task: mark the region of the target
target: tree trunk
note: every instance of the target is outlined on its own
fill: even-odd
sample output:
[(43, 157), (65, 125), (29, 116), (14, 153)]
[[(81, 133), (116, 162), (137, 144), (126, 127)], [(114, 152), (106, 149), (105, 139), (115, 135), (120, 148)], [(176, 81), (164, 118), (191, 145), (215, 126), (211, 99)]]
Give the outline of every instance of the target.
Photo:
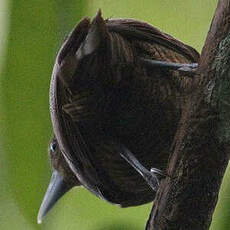
[(193, 92), (185, 103), (183, 109), (180, 122), (178, 128), (174, 141), (171, 147), (171, 154), (167, 170), (168, 176), (161, 182), (149, 219), (147, 223), (146, 230), (190, 229), (197, 230), (205, 230), (209, 228), (214, 210), (217, 202), (219, 190), (226, 167), (229, 159), (230, 145), (230, 0), (219, 0), (205, 44), (202, 51), (199, 66), (194, 77)]

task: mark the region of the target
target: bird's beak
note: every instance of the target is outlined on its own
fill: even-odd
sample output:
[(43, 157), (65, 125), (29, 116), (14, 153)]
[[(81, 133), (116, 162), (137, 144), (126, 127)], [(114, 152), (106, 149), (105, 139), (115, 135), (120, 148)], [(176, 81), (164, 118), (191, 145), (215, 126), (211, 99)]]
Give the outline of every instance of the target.
[(66, 184), (62, 177), (58, 172), (59, 171), (54, 170), (47, 190), (44, 197), (38, 213), (37, 220), (38, 224), (42, 223), (42, 219), (53, 206), (59, 198), (61, 198), (71, 187)]

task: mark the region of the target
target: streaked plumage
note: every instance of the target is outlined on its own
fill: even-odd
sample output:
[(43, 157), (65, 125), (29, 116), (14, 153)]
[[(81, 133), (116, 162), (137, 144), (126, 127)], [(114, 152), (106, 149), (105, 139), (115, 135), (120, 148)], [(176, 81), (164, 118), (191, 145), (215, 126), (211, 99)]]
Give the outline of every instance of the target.
[[(91, 23), (86, 17), (79, 23), (66, 40), (61, 48), (57, 57), (52, 76), (50, 92), (50, 106), (54, 135), (58, 144), (57, 148), (64, 164), (70, 167), (71, 180), (76, 177), (76, 182), (71, 182), (73, 186), (81, 184), (98, 196), (112, 203), (118, 204), (124, 207), (142, 204), (154, 200), (154, 193), (142, 176), (131, 167), (120, 155), (118, 145), (120, 143), (130, 150), (141, 163), (148, 169), (152, 167), (164, 170), (166, 166), (172, 143), (180, 115), (180, 103), (186, 97), (185, 85), (192, 83), (192, 79), (187, 77), (176, 71), (162, 69), (157, 67), (153, 69), (143, 65), (140, 58), (181, 63), (193, 63), (198, 61), (199, 55), (195, 50), (170, 36), (143, 22), (129, 19), (113, 19), (103, 20), (100, 11)], [(63, 176), (68, 184), (68, 177)]]

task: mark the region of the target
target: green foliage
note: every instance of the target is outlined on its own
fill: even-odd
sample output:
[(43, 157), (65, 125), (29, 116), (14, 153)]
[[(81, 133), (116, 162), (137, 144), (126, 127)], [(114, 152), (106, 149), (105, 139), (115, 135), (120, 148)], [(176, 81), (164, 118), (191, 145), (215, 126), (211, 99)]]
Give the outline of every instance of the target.
[(48, 170), (47, 164), (40, 162), (45, 162), (46, 156), (46, 148), (44, 144), (50, 136), (50, 128), (48, 112), (48, 84), (57, 42), (56, 33), (57, 28), (55, 6), (54, 2), (44, 0), (31, 2), (25, 1), (14, 1), (10, 8), (11, 18), (8, 39), (8, 46), (6, 60), (6, 64), (1, 79), (2, 107), (4, 118), (2, 139), (7, 167), (7, 175), (6, 179), (11, 188), (9, 192), (19, 208), (19, 212), (28, 220), (34, 220), (41, 197), (42, 192), (45, 187), (44, 182), (49, 176), (44, 172)]
[[(98, 8), (102, 9), (103, 17), (128, 17), (140, 19), (150, 23), (200, 50), (203, 44), (217, 0), (197, 0), (195, 6), (192, 0), (185, 1), (179, 0), (172, 1), (158, 0), (135, 1), (131, 0), (91, 0), (87, 1), (81, 0), (52, 0), (48, 1), (44, 0), (31, 1), (21, 0), (12, 0), (9, 8), (10, 22), (7, 51), (0, 81), (0, 94), (1, 98), (0, 111), (1, 138), (0, 173), (0, 229), (56, 229), (67, 229), (102, 230), (143, 229), (150, 210), (151, 204), (133, 208), (121, 209), (98, 199), (82, 188), (72, 190), (60, 200), (44, 220), (43, 224), (39, 226), (36, 222), (36, 216), (50, 176), (47, 158), (47, 144), (51, 135), (51, 127), (49, 115), (48, 95), (50, 76), (53, 64), (58, 48), (66, 35), (82, 16), (93, 16)], [(230, 224), (220, 227), (221, 218), (228, 222), (226, 217), (215, 215), (214, 222), (215, 229), (228, 229)], [(222, 201), (217, 210), (223, 210), (222, 204), (227, 202)], [(228, 192), (229, 188), (226, 182), (224, 186)]]

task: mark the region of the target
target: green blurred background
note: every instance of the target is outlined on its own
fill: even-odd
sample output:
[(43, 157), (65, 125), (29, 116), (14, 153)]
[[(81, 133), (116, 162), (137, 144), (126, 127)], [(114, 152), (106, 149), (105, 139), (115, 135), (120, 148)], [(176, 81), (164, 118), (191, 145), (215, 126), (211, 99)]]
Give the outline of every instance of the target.
[[(194, 47), (199, 51), (202, 47), (218, 0), (147, 0), (143, 1), (125, 0), (36, 0), (32, 1), (26, 0), (0, 0), (0, 131), (0, 229), (30, 230), (34, 229), (65, 230), (79, 229), (84, 230), (129, 230), (143, 229), (152, 204), (132, 208), (122, 209), (100, 200), (82, 188), (74, 189), (63, 197), (46, 217), (41, 225), (37, 225), (36, 216), (50, 177), (49, 164), (47, 160), (47, 144), (51, 135), (51, 127), (49, 114), (48, 95), (50, 77), (53, 63), (59, 47), (64, 38), (81, 17), (95, 15), (97, 9), (101, 7), (104, 17), (126, 17), (140, 19), (150, 23)], [(213, 218), (212, 229), (225, 230), (230, 230), (230, 185), (228, 181), (230, 176), (226, 173), (217, 208)]]

